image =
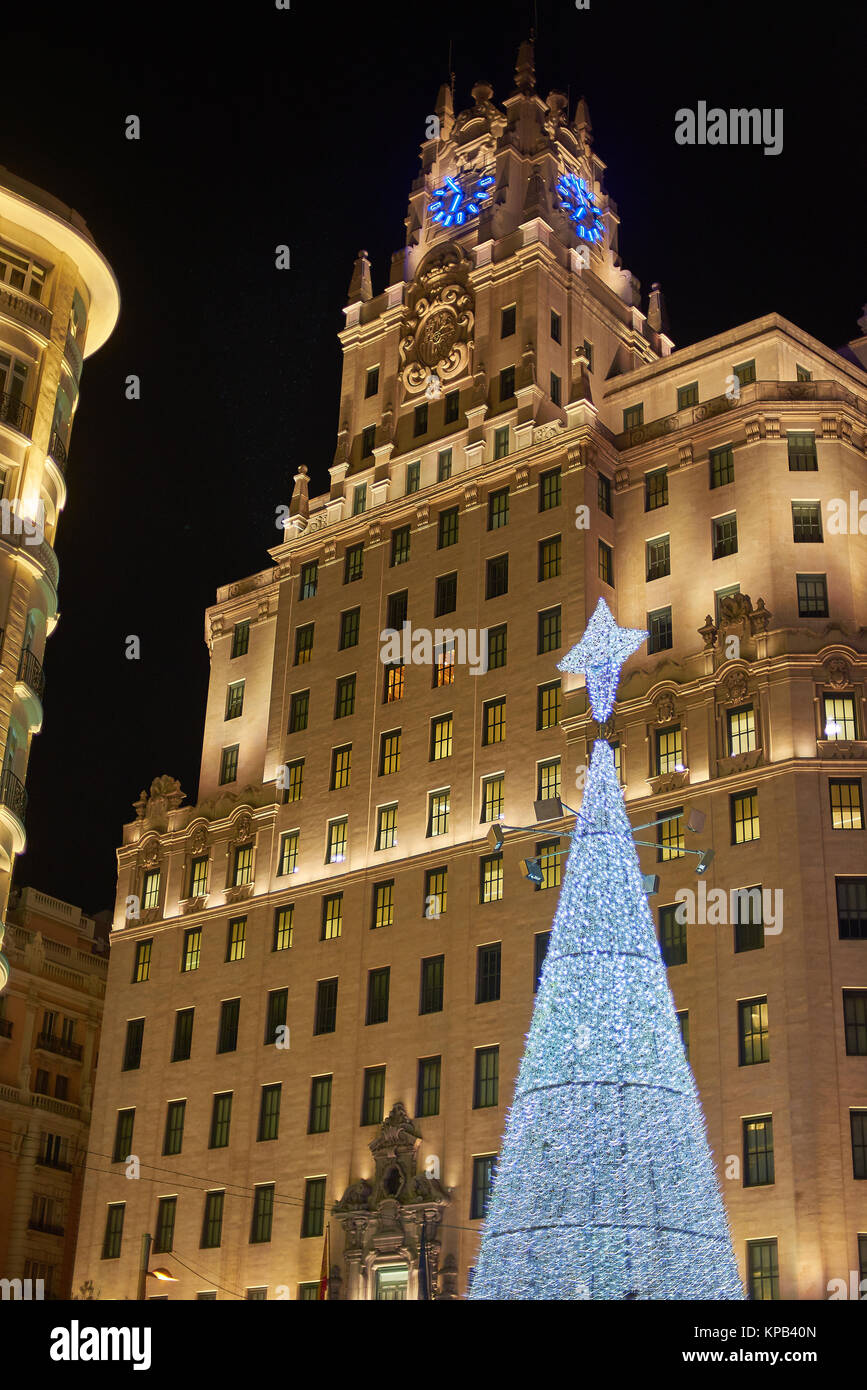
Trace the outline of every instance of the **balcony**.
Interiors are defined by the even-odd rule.
[[[56,1236],[63,1236],[65,1233],[65,1228],[60,1225],[55,1225],[39,1220],[32,1219],[28,1221],[28,1229]]]
[[[0,1019],[0,1038],[11,1038],[13,1033],[13,1021],[8,1019]]]
[[[43,669],[41,664],[28,647],[22,650],[18,668],[17,679],[25,683],[41,702],[43,698],[45,685]]]
[[[54,1170],[71,1173],[73,1170],[73,1165],[63,1160],[45,1155],[39,1155],[36,1159],[37,1166],[50,1168]]]
[[[67,449],[58,431],[56,429],[52,431],[48,449],[48,454],[58,467],[62,474],[65,478],[68,460],[68,456]]]
[[[2,392],[0,396],[0,422],[7,424],[29,439],[32,435],[33,412],[21,399],[7,392]]]
[[[27,793],[23,783],[12,771],[7,769],[0,777],[0,805],[7,807],[23,826],[27,803]]]
[[[18,293],[3,284],[0,288],[0,312],[4,313],[38,332],[45,338],[50,337],[52,316],[50,310],[43,305],[27,296]]]
[[[37,1038],[36,1047],[76,1061],[81,1061],[83,1053],[82,1045],[73,1043],[55,1035],[45,1032],[40,1032]]]

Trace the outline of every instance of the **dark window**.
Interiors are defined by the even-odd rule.
[[[374,452],[376,433],[376,428],[375,424],[371,424],[363,429],[361,439],[361,455],[362,459],[372,456]]]
[[[428,1014],[442,1011],[443,1007],[444,987],[444,955],[439,955],[434,957],[424,958],[421,963],[421,980],[419,1014]]]
[[[853,1175],[855,1179],[867,1180],[867,1110],[850,1110],[853,1162]]]
[[[185,1116],[186,1101],[182,1100],[168,1102],[162,1151],[164,1155],[174,1155],[181,1153]]]
[[[798,607],[799,617],[805,617],[817,616],[828,617],[828,609],[827,579],[825,574],[797,574]]]
[[[515,367],[512,365],[502,368],[499,375],[499,398],[500,402],[504,402],[512,397],[515,391]]]
[[[384,967],[368,971],[368,983],[366,1025],[385,1024],[388,1020],[390,967]]]
[[[792,501],[793,539],[795,543],[819,543],[823,541],[823,536],[821,514],[821,506],[819,502],[798,502]]]
[[[452,507],[439,513],[438,524],[438,548],[442,549],[457,543],[459,535],[459,507]]]
[[[659,907],[660,948],[664,964],[669,967],[687,963],[687,934],[685,921],[677,920],[681,904],[673,904]]]
[[[561,607],[557,606],[538,612],[537,654],[542,654],[559,649],[562,643],[561,624]]]
[[[683,1011],[677,1011],[676,1015],[680,1028],[682,1040],[687,1061],[689,1061],[689,1012],[685,1010]]]
[[[670,574],[670,538],[668,534],[646,542],[646,581],[650,582]]]
[[[332,1075],[323,1075],[312,1078],[311,1085],[310,1106],[308,1124],[308,1133],[315,1134],[330,1132],[330,1124],[332,1089],[333,1079]]]
[[[380,369],[378,365],[377,366],[369,367],[366,372],[365,393],[364,393],[366,399],[376,395],[379,389],[379,379]]]
[[[249,647],[250,621],[246,620],[234,625],[232,638],[231,659],[247,654]]]
[[[755,361],[751,360],[734,366],[733,372],[738,381],[740,386],[744,386],[753,382],[756,380],[755,369]]]
[[[237,1046],[240,1004],[240,998],[222,1000],[219,1026],[217,1048],[218,1053],[234,1052]]]
[[[393,630],[400,630],[408,615],[408,590],[403,590],[390,594],[387,599],[386,610],[386,627]]]
[[[490,1199],[496,1155],[473,1156],[473,1172],[470,1211],[470,1219],[485,1219]]]
[[[123,1071],[138,1069],[140,1068],[145,1018],[128,1021],[122,1067]]]
[[[239,744],[222,748],[219,779],[220,786],[233,782],[237,779],[237,774],[239,751]]]
[[[608,516],[613,516],[612,488],[611,481],[608,477],[601,473],[597,474],[597,503],[598,509]]]
[[[626,431],[639,427],[643,424],[643,403],[639,403],[623,410],[623,430]]]
[[[355,706],[356,678],[355,673],[338,679],[336,684],[335,707],[334,719],[348,717],[354,713]]]
[[[846,1054],[852,1056],[867,1056],[867,990],[847,990],[843,989],[843,1008],[846,1045]]]
[[[669,501],[667,471],[664,467],[645,474],[645,511],[650,511],[667,505]]]
[[[412,494],[420,490],[420,461],[417,460],[407,465],[405,473],[405,492],[407,495]]]
[[[800,382],[807,382],[812,380],[812,372],[808,369],[800,365],[796,365],[796,380]]]
[[[711,449],[709,453],[710,483],[712,489],[734,482],[734,468],[733,449],[731,444],[717,448]]]
[[[457,573],[453,572],[447,575],[438,577],[435,583],[435,599],[434,616],[438,617],[455,611],[457,606]]]
[[[650,635],[648,643],[648,652],[652,654],[665,650],[671,649],[673,644],[672,631],[672,614],[670,606],[662,609],[652,611],[647,614],[647,625]]]
[[[697,405],[699,400],[699,390],[697,381],[677,388],[677,410],[679,411]]]
[[[737,521],[735,512],[712,520],[712,558],[715,560],[719,558],[737,553],[738,547]]]
[[[132,1145],[135,1116],[135,1107],[118,1111],[114,1145],[111,1162],[125,1162],[130,1154]]]
[[[775,1301],[780,1299],[779,1286],[778,1245],[776,1239],[747,1241],[747,1271],[749,1298],[754,1301]]]
[[[509,452],[509,441],[510,437],[509,426],[505,425],[494,430],[494,459],[498,460],[507,456]]]
[[[549,392],[552,403],[556,406],[562,405],[562,385],[561,378],[553,372],[550,373],[550,390]]]
[[[748,1187],[770,1185],[775,1182],[774,1165],[773,1124],[771,1115],[743,1121],[743,1186]]]
[[[324,1228],[326,1181],[324,1177],[306,1179],[301,1231],[302,1238],[322,1237]]]
[[[538,547],[538,578],[540,582],[560,575],[562,559],[562,543],[560,535],[540,540]]]
[[[438,1116],[440,1109],[441,1069],[441,1056],[420,1059],[418,1065],[417,1097],[415,1115],[420,1117]]]
[[[558,467],[541,474],[539,480],[539,511],[546,511],[561,505],[562,495],[561,471]]]
[[[837,877],[836,882],[836,892],[839,939],[867,940],[867,877]]]
[[[499,1046],[475,1049],[473,1108],[486,1108],[498,1105],[499,1060]]]
[[[437,471],[437,482],[440,483],[450,479],[452,475],[452,448],[447,448],[438,452]]]
[[[501,942],[487,944],[477,948],[476,997],[476,1004],[496,1001],[500,999],[501,970]]]
[[[550,336],[552,340],[559,344],[562,340],[562,322],[561,315],[555,310],[551,309],[550,314]]]
[[[763,919],[763,910],[762,889],[759,884],[748,888],[736,890],[734,898],[734,949],[736,953],[765,948],[765,937]]]
[[[612,547],[600,539],[598,543],[598,576],[602,582],[612,587],[614,586],[614,576],[613,553]]]
[[[344,572],[344,584],[360,580],[363,576],[363,564],[364,548],[363,544],[348,546],[345,553]]]
[[[818,471],[818,465],[815,436],[813,432],[789,432],[787,437],[788,466],[790,471]]]
[[[259,1184],[254,1187],[253,1206],[249,1243],[267,1243],[271,1241],[273,1219],[275,1184]]]
[[[514,335],[516,331],[516,305],[513,304],[506,307],[501,310],[501,330],[500,337],[503,339]]]
[[[586,357],[588,366],[588,371],[592,373],[593,371],[593,346],[588,340],[584,340],[583,347],[584,356]]]
[[[120,1258],[125,1210],[125,1203],[113,1203],[108,1206],[101,1259],[111,1259]]]
[[[273,1044],[284,1039],[286,1035],[277,1030],[286,1027],[288,1004],[288,988],[285,987],[269,991],[267,1001],[265,1029],[263,1041],[265,1045]]]
[[[410,561],[411,536],[411,527],[407,525],[393,530],[391,537],[391,567]]]
[[[257,1142],[276,1140],[279,1135],[279,1122],[282,1087],[280,1083],[276,1083],[262,1086],[261,1091],[260,1109]]]
[[[488,501],[488,530],[498,529],[508,524],[509,516],[509,488],[503,488],[489,494]]]
[[[497,597],[508,593],[508,587],[509,555],[506,554],[490,558],[486,561],[486,599]]]
[[[360,608],[356,608],[342,613],[340,628],[339,649],[343,650],[357,645],[359,640]]]
[[[414,437],[420,437],[427,433],[428,427],[428,407],[427,403],[423,403],[415,407],[414,414],[413,433]]]
[[[367,498],[367,483],[362,483],[354,487],[353,492],[352,516],[361,514],[366,510]]]
[[[206,1249],[219,1248],[221,1241],[225,1192],[220,1190],[206,1192],[203,1214],[202,1231],[200,1243],[200,1248]]]
[[[317,984],[314,1030],[314,1035],[318,1035],[335,1032],[336,1028],[338,985],[338,978],[319,980]]]
[[[503,667],[507,664],[507,625],[504,624],[488,630],[487,645],[488,649],[487,656],[488,669],[497,669]]]
[[[386,1069],[383,1065],[378,1067],[365,1068],[364,1073],[361,1122],[362,1126],[382,1123],[384,1112],[385,1079]]]
[[[739,1065],[743,1066],[764,1063],[770,1060],[769,1051],[768,1004],[766,996],[738,1002]]]
[[[445,423],[452,423],[457,421],[459,417],[460,401],[460,394],[457,389],[447,393],[445,397],[445,402],[444,419]]]
[[[318,584],[318,561],[314,560],[303,565],[300,572],[300,599],[312,598],[316,595]]]
[[[534,958],[533,969],[534,986],[533,993],[537,992],[540,984],[542,968],[549,947],[551,932],[549,930],[536,933],[534,937]]]
[[[228,1147],[229,1141],[233,1092],[214,1094],[209,1147],[214,1148]]]

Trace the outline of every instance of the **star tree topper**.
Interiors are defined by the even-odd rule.
[[[608,719],[612,711],[621,668],[625,661],[650,637],[646,630],[621,628],[617,625],[604,599],[601,597],[581,639],[558,664],[557,670],[574,674],[585,674],[591,709],[595,719],[600,723]]]

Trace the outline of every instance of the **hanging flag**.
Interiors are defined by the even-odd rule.
[[[325,1300],[328,1296],[329,1275],[330,1267],[330,1222],[326,1226],[318,1295],[318,1300]]]
[[[428,1251],[426,1237],[426,1223],[423,1216],[420,1239],[419,1248],[418,1300],[430,1300],[430,1284],[428,1258]]]

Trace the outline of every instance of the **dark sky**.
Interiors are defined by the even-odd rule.
[[[298,0],[284,13],[265,0],[230,6],[114,5],[101,12],[83,0],[73,8],[42,5],[40,33],[3,28],[0,163],[71,204],[84,216],[119,280],[123,307],[115,335],[86,366],[68,470],[69,500],[58,533],[61,621],[47,648],[45,729],[34,741],[29,773],[28,849],[15,878],[94,912],[114,901],[115,846],[140,789],[162,772],[175,776],[195,799],[208,672],[202,613],[218,586],[267,565],[277,505],[289,501],[291,475],[303,461],[323,491],[336,438],[341,315],[355,252],[368,248],[377,293],[386,281],[391,252],[403,244],[408,187],[418,172],[418,147],[453,45],[458,109],[469,105],[472,82],[487,76],[499,101],[510,93],[516,48],[536,16],[538,89],[562,88],[589,101],[596,145],[621,216],[621,254],[647,293],[652,279],[664,284],[676,344],[684,345],[775,309],[833,347],[853,336],[867,287],[863,271],[863,18],[839,0],[805,11],[776,0],[734,5],[593,0],[584,12],[566,0],[337,6]],[[681,147],[674,142],[675,110],[708,105],[784,108],[784,148],[776,158],[753,148]],[[123,399],[129,372],[142,377],[142,401]],[[142,117],[141,142],[123,138],[128,113]],[[274,269],[274,247],[291,246],[291,271]],[[125,660],[126,635],[141,636],[142,660]]]

